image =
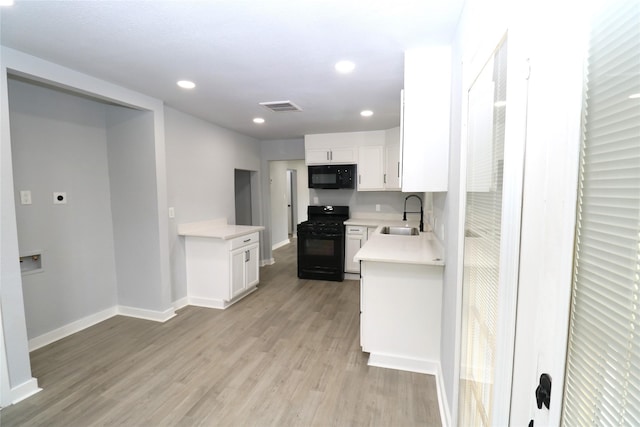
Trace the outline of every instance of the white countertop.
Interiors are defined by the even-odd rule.
[[[430,265],[437,266],[444,266],[443,249],[440,243],[435,237],[432,232],[425,232],[421,233],[417,236],[391,235],[381,234],[380,231],[383,225],[389,225],[376,223],[381,226],[371,235],[363,246],[356,254],[354,258],[357,261],[367,261],[397,263]],[[400,225],[405,225],[402,220]]]
[[[264,230],[265,226],[251,226],[227,224],[226,219],[219,219],[179,224],[178,227],[178,234],[184,236],[217,238],[218,239],[227,240]]]

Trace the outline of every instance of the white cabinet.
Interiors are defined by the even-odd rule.
[[[396,127],[386,131],[385,136],[385,167],[384,178],[385,190],[390,191],[399,191],[401,188],[401,162],[400,127]]]
[[[305,135],[305,160],[307,165],[320,164],[356,164],[358,160],[357,155],[357,148],[364,132],[352,132],[348,133],[315,134]]]
[[[185,240],[187,273],[187,292],[189,304],[207,307],[224,309],[254,290],[259,281],[259,233],[255,232],[228,240],[216,238],[193,236],[186,236]]]
[[[258,244],[251,244],[251,245],[237,249],[231,252],[231,299],[243,293],[258,283],[259,272],[258,255]]]
[[[396,127],[385,131],[376,131],[376,138],[370,139],[376,145],[367,145],[359,147],[358,176],[358,191],[381,191],[400,190],[400,172],[401,168],[400,145],[400,128]]]
[[[420,372],[434,372],[440,361],[440,339],[442,284],[442,266],[361,261],[362,268],[360,288],[361,292],[360,337],[362,350],[370,353],[368,365]]]
[[[350,273],[360,273],[360,264],[358,261],[354,261],[354,257],[360,249],[367,239],[367,227],[361,226],[346,226],[345,247],[345,272]]]
[[[450,108],[451,76],[451,52],[448,46],[409,49],[405,53],[404,85],[401,120],[402,148],[402,192],[438,192],[447,191],[448,185]]]
[[[305,151],[305,157],[307,165],[320,164],[320,165],[331,164],[354,164],[357,162],[356,149],[355,147],[333,147],[335,148],[317,149],[310,149]]]
[[[381,145],[377,146],[364,146],[359,148],[358,177],[358,191],[380,191],[384,190],[384,146]]]

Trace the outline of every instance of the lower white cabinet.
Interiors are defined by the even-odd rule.
[[[259,272],[258,257],[258,244],[252,244],[252,245],[235,250],[231,254],[231,288],[230,297],[233,298],[243,293],[258,283]]]
[[[345,247],[345,272],[350,273],[360,273],[360,265],[359,261],[354,261],[354,257],[360,249],[367,239],[367,227],[361,226],[346,226]]]
[[[259,233],[256,232],[229,240],[215,238],[186,236],[187,291],[189,304],[200,306],[223,309],[227,307],[254,290],[259,282]]]
[[[439,266],[362,261],[361,265],[362,269],[360,287],[361,292],[360,337],[362,351],[370,353],[368,365],[418,372],[435,373],[440,359],[440,340],[442,281],[443,267]]]

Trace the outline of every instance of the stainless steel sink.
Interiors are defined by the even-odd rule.
[[[393,235],[414,236],[420,235],[418,228],[413,227],[391,226],[386,226],[381,229],[381,234]]]

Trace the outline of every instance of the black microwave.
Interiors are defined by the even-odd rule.
[[[308,187],[318,189],[339,189],[343,188],[350,189],[355,189],[356,165],[351,163],[350,165],[326,165],[308,166]]]

